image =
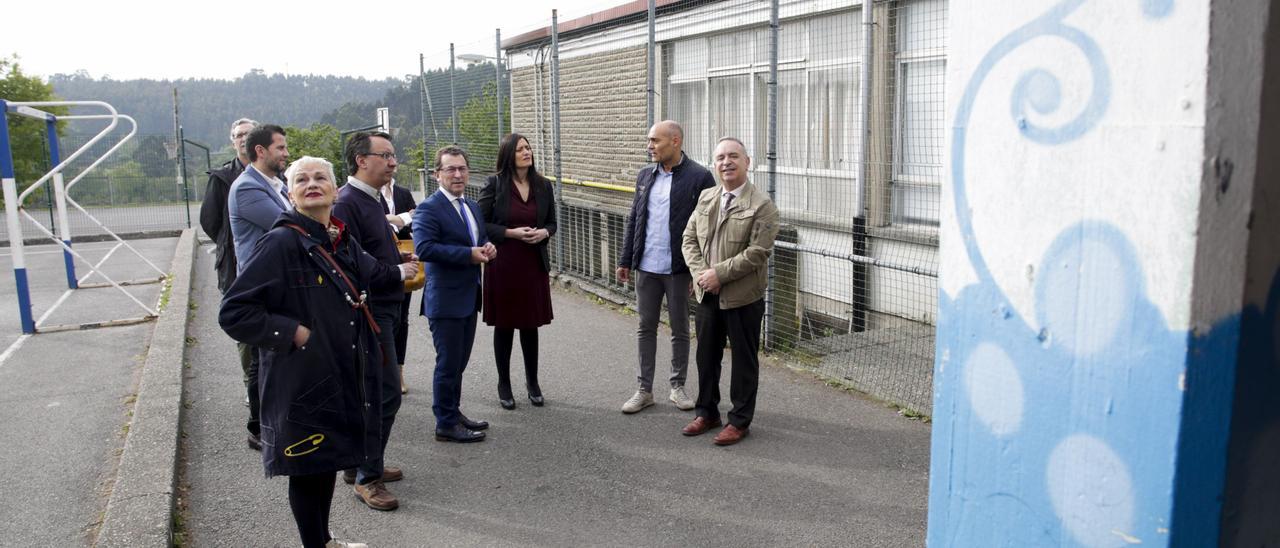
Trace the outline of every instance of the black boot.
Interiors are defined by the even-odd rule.
[[[545,402],[538,381],[538,340],[537,329],[520,329],[521,348],[524,361],[526,377],[526,386],[531,404],[535,406],[543,406]]]
[[[495,360],[498,376],[498,396],[501,407],[507,410],[512,410],[516,408],[510,382],[510,356],[514,335],[514,330],[501,328],[495,328],[493,337],[494,343]]]
[[[516,408],[509,379],[509,378],[499,379],[498,388],[498,394],[499,402],[502,408],[508,410],[512,410]]]

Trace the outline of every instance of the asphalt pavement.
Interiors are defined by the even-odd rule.
[[[541,330],[541,383],[548,404],[533,408],[525,397],[519,350],[514,351],[513,376],[518,408],[508,412],[497,405],[491,328],[481,325],[463,387],[463,411],[471,418],[491,421],[487,440],[476,445],[434,442],[430,383],[433,355],[425,317],[411,316],[406,376],[411,389],[401,409],[387,452],[387,463],[405,469],[405,480],[388,485],[402,503],[396,512],[367,509],[339,479],[332,507],[331,527],[338,538],[366,542],[375,547],[426,546],[923,546],[927,496],[929,427],[863,396],[840,390],[767,359],[762,367],[758,406],[750,437],[730,448],[712,446],[711,434],[690,438],[679,434],[693,413],[677,410],[661,392],[658,404],[632,416],[618,410],[635,389],[635,316],[566,289],[553,291],[555,321]],[[299,546],[287,502],[287,479],[264,479],[260,456],[245,445],[243,387],[234,344],[217,326],[218,293],[207,244],[198,253],[192,300],[196,307],[190,324],[180,485],[180,526],[185,546]],[[663,387],[670,353],[666,333],[660,333],[658,386]],[[696,369],[690,356],[689,388],[696,393]],[[728,359],[721,384],[727,412]]]
[[[0,406],[5,410],[0,429],[0,479],[7,494],[0,502],[0,545],[41,546],[84,546],[91,542],[103,517],[136,390],[136,380],[155,322],[105,328],[21,335],[10,248],[0,248],[0,385]],[[52,245],[26,247],[33,313],[38,319],[60,303],[46,318],[45,325],[103,321],[141,315],[145,312],[114,288],[81,289],[68,293],[61,249]],[[116,280],[158,275],[139,259],[121,248],[101,268]],[[163,270],[170,268],[176,238],[132,241],[128,242]],[[126,287],[142,302],[154,308],[161,290],[160,284]],[[98,262],[115,244],[97,242],[75,246],[89,261]],[[80,276],[88,272],[86,264],[76,260]]]

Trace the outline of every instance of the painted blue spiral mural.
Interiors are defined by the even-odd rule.
[[[993,277],[975,233],[966,172],[970,120],[979,95],[991,91],[989,75],[1010,54],[1034,40],[1054,37],[1078,51],[1088,65],[1088,81],[1064,81],[1045,68],[1027,68],[1013,83],[1010,94],[1009,121],[1026,140],[1048,148],[1074,142],[1089,134],[1107,115],[1114,84],[1104,51],[1087,32],[1065,21],[1085,0],[1066,0],[1001,39],[982,57],[965,86],[953,120],[951,162],[955,215],[965,252],[978,280],[954,296],[940,295],[929,518],[930,546],[1100,546],[1214,544],[1227,428],[1232,375],[1240,326],[1238,315],[1201,334],[1171,329],[1147,290],[1141,256],[1121,229],[1105,221],[1083,218],[1060,231],[1034,268],[1034,321],[1021,315]],[[1078,111],[1053,126],[1032,122],[1063,109],[1064,85],[1088,89]],[[1153,25],[1174,12],[1172,0],[1142,0],[1142,15]],[[1196,444],[1180,444],[1180,435]]]

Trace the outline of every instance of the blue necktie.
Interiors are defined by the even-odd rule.
[[[466,215],[463,211],[462,199],[456,199],[454,202],[459,215],[464,225],[464,227],[470,239],[473,246],[477,244],[475,235],[472,230],[470,222],[468,220]]]

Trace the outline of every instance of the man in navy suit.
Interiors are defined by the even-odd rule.
[[[238,276],[254,250],[259,239],[270,230],[281,213],[291,206],[284,183],[279,178],[287,165],[289,156],[285,132],[280,126],[267,124],[252,129],[245,139],[245,148],[250,163],[231,185],[228,196],[227,207]],[[246,372],[250,414],[248,424],[248,445],[255,450],[261,450],[259,418],[258,361],[257,348],[248,348],[251,358]]]
[[[412,229],[416,253],[426,265],[426,282],[422,312],[427,317],[436,353],[436,362],[433,381],[433,409],[436,419],[436,440],[462,443],[482,441],[486,435],[476,427],[481,423],[467,419],[460,411],[461,381],[474,342],[477,314],[481,304],[481,265],[494,259],[498,252],[485,235],[477,203],[465,197],[464,193],[469,175],[469,160],[465,151],[455,146],[447,146],[436,152],[435,174],[441,188],[417,206],[413,216]]]

